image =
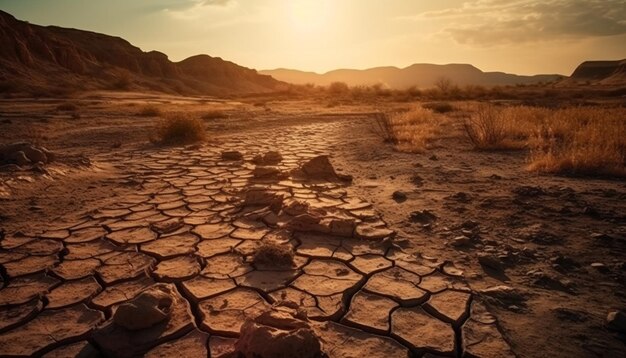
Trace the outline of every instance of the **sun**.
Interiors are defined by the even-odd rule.
[[[330,1],[324,0],[292,0],[287,3],[287,16],[289,20],[291,29],[302,34],[312,34],[321,32],[327,29],[333,14]]]

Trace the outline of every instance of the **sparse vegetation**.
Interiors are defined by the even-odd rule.
[[[429,109],[437,113],[447,113],[455,110],[455,109],[450,103],[446,102],[429,102],[431,103],[426,103],[422,104],[423,109],[424,108]]]
[[[506,148],[505,144],[507,124],[506,119],[501,110],[492,105],[486,104],[480,104],[474,113],[465,121],[464,126],[465,132],[475,148],[483,150],[502,149]]]
[[[421,152],[429,148],[434,139],[443,135],[444,127],[450,122],[443,116],[437,115],[430,110],[420,107],[416,107],[407,111],[395,113],[390,115],[380,115],[376,118],[377,122],[378,130],[385,141],[395,144],[398,149],[402,151],[413,152]]]
[[[187,144],[206,140],[206,132],[203,124],[201,120],[187,116],[179,115],[174,115],[158,122],[154,132],[150,138],[150,142],[157,144],[175,145],[176,144]]]
[[[138,116],[147,117],[157,117],[162,115],[162,111],[157,107],[154,105],[147,105],[140,109],[140,110],[137,114]]]
[[[293,264],[294,256],[293,251],[289,245],[282,245],[272,242],[265,242],[258,247],[255,252],[253,258],[254,264],[269,267],[291,267]]]
[[[555,110],[544,109],[539,111],[542,116],[540,124],[531,138],[533,145],[529,159],[529,169],[533,171],[574,175],[600,175],[626,177],[626,109],[622,108],[607,109],[603,108],[590,108],[577,107]],[[537,117],[529,118],[529,122],[537,121]]]

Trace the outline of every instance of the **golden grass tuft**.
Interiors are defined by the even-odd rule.
[[[175,145],[178,144],[186,144],[198,142],[206,140],[207,137],[203,122],[199,119],[181,115],[173,115],[158,122],[153,133],[150,138],[150,142],[157,144]]]
[[[626,108],[609,108],[575,107],[556,110],[543,110],[542,116],[534,134],[530,139],[532,149],[530,153],[528,169],[536,172],[577,175],[626,177]],[[534,119],[536,123],[537,118],[531,118],[529,122]]]
[[[401,151],[412,152],[422,152],[430,147],[432,141],[443,134],[444,127],[446,120],[444,116],[440,116],[427,109],[420,107],[416,107],[406,111],[377,117],[378,128],[385,141],[395,144],[397,149]]]

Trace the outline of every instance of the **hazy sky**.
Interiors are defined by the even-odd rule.
[[[38,24],[80,28],[122,37],[145,51],[156,50],[164,52],[175,62],[199,53],[217,56],[255,69],[291,68],[321,72],[338,68],[364,68],[387,65],[402,67],[415,63],[470,63],[484,70],[497,70],[522,74],[547,73],[570,74],[579,63],[588,59],[626,59],[626,0],[324,0],[88,0],[0,0],[0,8],[23,20]]]

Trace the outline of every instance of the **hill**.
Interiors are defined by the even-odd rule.
[[[53,26],[39,26],[18,20],[8,13],[0,11],[0,91],[20,91],[29,93],[98,89],[139,90],[151,90],[170,93],[217,95],[240,93],[254,93],[274,91],[284,84],[266,75],[258,74],[255,70],[246,68],[220,58],[203,55],[194,56],[179,62],[171,62],[165,54],[155,51],[145,52],[121,38],[92,32]]]
[[[579,65],[572,74],[568,82],[581,83],[581,82],[608,85],[622,85],[626,84],[626,59],[621,60],[611,61],[586,61]]]
[[[394,89],[404,89],[414,86],[420,88],[434,87],[439,79],[446,78],[458,85],[478,85],[487,86],[528,84],[557,81],[563,77],[559,75],[547,75],[523,76],[498,72],[484,72],[469,64],[449,64],[445,65],[427,64],[415,64],[405,68],[389,67],[379,67],[363,70],[345,69],[335,70],[322,74],[286,69],[264,70],[259,73],[270,75],[279,80],[291,83],[300,84],[312,83],[318,85],[327,85],[333,82],[344,82],[352,86],[381,84]]]

